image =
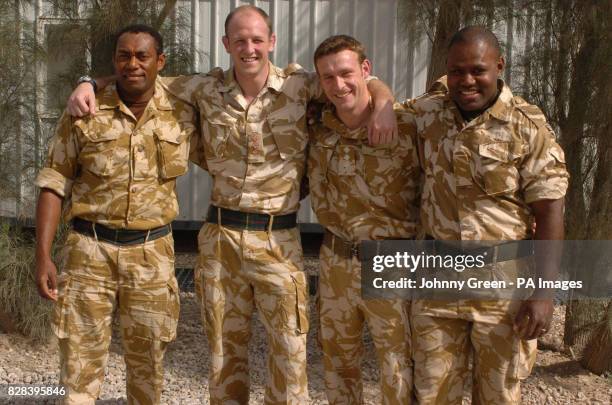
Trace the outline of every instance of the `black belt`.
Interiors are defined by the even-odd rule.
[[[247,213],[239,211],[235,211],[210,205],[207,217],[207,222],[241,230],[249,230],[262,231],[288,229],[296,227],[297,223],[297,213],[281,215],[272,215],[256,213]]]
[[[329,230],[325,229],[323,244],[329,248],[335,254],[343,258],[350,258],[355,257],[359,258],[360,250],[360,242],[355,243],[345,240],[337,236],[331,232]]]
[[[436,240],[428,234],[424,239],[431,240],[434,255],[450,255],[454,256],[461,255],[469,255],[473,256],[482,255],[485,264],[490,264],[496,262],[503,262],[518,259],[534,255],[534,244],[532,240],[525,240],[511,241],[492,246],[486,246],[471,248],[463,248],[453,244],[455,243],[460,245],[461,241],[448,241]]]
[[[84,235],[96,237],[99,240],[111,243],[117,245],[134,245],[157,239],[167,235],[171,232],[171,228],[170,224],[144,231],[140,230],[116,229],[110,228],[106,226],[88,221],[78,217],[73,219],[72,224],[73,230]]]

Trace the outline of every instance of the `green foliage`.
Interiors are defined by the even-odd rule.
[[[66,21],[72,21],[75,25],[79,25],[84,34],[78,37],[82,46],[86,48],[91,56],[89,72],[95,75],[107,75],[112,73],[112,53],[115,33],[127,25],[138,23],[146,24],[158,29],[164,38],[167,61],[167,67],[162,74],[173,75],[191,73],[195,54],[190,45],[189,35],[191,28],[191,19],[190,10],[176,7],[177,0],[99,0],[95,1],[87,0],[50,0],[54,7],[59,17]],[[84,15],[76,12],[78,9],[87,11]],[[81,69],[80,74],[85,71]]]
[[[50,335],[50,319],[52,304],[39,296],[35,282],[35,274],[34,241],[17,227],[1,224],[0,229],[0,308],[9,315],[18,330],[25,335],[38,340],[44,340]],[[56,258],[60,244],[55,243],[53,254]],[[61,235],[65,231],[60,231],[59,239],[62,239]]]
[[[44,57],[44,53],[35,40],[32,25],[20,18],[21,8],[19,2],[0,0],[0,199],[14,200],[19,198],[20,187],[23,183],[22,173],[36,166],[38,157],[33,154],[21,154],[23,150],[35,151],[37,141],[35,136],[37,120],[28,120],[23,118],[35,116],[36,111],[34,102],[36,89],[34,61]]]

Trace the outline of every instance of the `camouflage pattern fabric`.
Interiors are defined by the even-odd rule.
[[[396,105],[400,136],[393,143],[374,147],[368,145],[366,129],[349,130],[335,115],[332,107],[325,107],[319,121],[310,126],[312,140],[308,164],[312,203],[319,222],[334,234],[347,241],[356,242],[363,240],[405,238],[414,238],[417,209],[419,178],[420,174],[416,147],[406,125],[407,119],[401,106]],[[364,348],[362,338],[364,322],[368,324],[377,351],[381,376],[381,403],[386,404],[408,404],[412,398],[412,373],[407,305],[403,300],[363,300],[361,296],[361,264],[357,258],[347,259],[334,254],[326,245],[321,250],[321,264],[319,282],[320,341],[323,351],[327,397],[331,404],[362,404],[361,360]]]
[[[411,318],[415,368],[414,376],[416,395],[421,404],[462,404],[464,392],[469,378],[469,353],[473,352],[473,372],[475,376],[487,376],[483,378],[476,378],[472,387],[472,404],[520,404],[520,381],[528,376],[534,363],[537,346],[537,340],[522,341],[513,331],[513,318],[509,312],[497,323],[471,322],[464,319],[426,316],[415,312]]]
[[[54,308],[52,327],[59,340],[60,356],[60,383],[68,386],[69,394],[65,400],[65,404],[94,404],[103,381],[111,337],[112,312],[118,312],[127,372],[127,392],[129,404],[157,404],[160,400],[163,381],[163,370],[162,361],[167,343],[175,338],[179,312],[179,290],[174,274],[174,241],[170,235],[139,245],[119,247],[72,231],[68,236],[63,253],[62,266],[63,270],[58,279],[58,300]]]
[[[220,225],[206,224],[201,232],[200,243],[199,275],[203,300],[203,316],[212,352],[209,385],[211,403],[247,403],[249,388],[247,356],[251,312],[256,307],[268,333],[269,346],[268,376],[265,399],[266,404],[286,403],[305,404],[308,398],[306,377],[305,334],[308,322],[305,311],[307,288],[304,278],[302,253],[297,229],[262,232],[239,231]],[[204,160],[200,165],[207,168],[212,178],[211,204],[236,211],[280,215],[296,212],[299,206],[300,184],[304,174],[308,136],[305,115],[307,102],[321,93],[315,75],[304,72],[297,64],[281,69],[270,64],[270,72],[265,87],[249,105],[231,71],[213,70],[208,74],[165,79],[169,91],[195,106],[201,114]],[[299,300],[297,315],[295,299]]]
[[[174,340],[179,310],[179,295],[174,273],[173,239],[171,235],[138,245],[118,247],[72,231],[65,246],[63,270],[59,277],[59,297],[54,310],[54,331],[60,342],[61,382],[69,387],[70,393],[66,403],[93,404],[100,391],[110,340],[112,314],[115,309],[119,312],[127,371],[127,394],[129,404],[144,404],[159,403],[162,386],[162,358],[168,341]],[[190,106],[170,96],[158,82],[153,96],[139,121],[120,100],[114,85],[107,88],[96,99],[100,110],[96,116],[76,119],[64,113],[51,144],[47,165],[38,175],[36,183],[39,187],[51,189],[64,198],[66,219],[79,217],[114,228],[144,230],[170,223],[175,218],[178,208],[175,189],[176,177],[186,172],[189,152],[198,153],[194,111]]]
[[[312,204],[319,223],[336,235],[350,242],[381,239],[406,238],[415,236],[418,214],[418,193],[420,172],[415,141],[410,135],[409,117],[399,104],[395,108],[398,122],[399,136],[394,142],[384,145],[372,146],[368,144],[366,129],[349,130],[335,115],[330,106],[323,110],[320,120],[309,127],[312,137],[309,155],[308,168]]]
[[[424,233],[440,240],[518,240],[531,238],[531,211],[528,204],[538,200],[563,198],[569,182],[563,150],[555,141],[555,137],[542,112],[519,97],[513,96],[509,88],[500,81],[502,91],[494,105],[469,123],[465,123],[458,110],[446,91],[432,92],[406,103],[409,111],[414,114],[413,124],[418,135],[421,164],[425,175],[425,182],[422,196],[421,221]]]
[[[164,79],[169,91],[198,108],[201,116],[205,161],[201,166],[206,166],[213,180],[211,202],[215,206],[246,212],[253,212],[279,215],[296,212],[299,207],[300,182],[304,174],[306,145],[308,141],[305,112],[308,101],[312,98],[320,96],[321,92],[314,74],[303,71],[299,65],[292,64],[283,70],[270,64],[270,71],[266,85],[258,97],[249,104],[244,97],[240,87],[233,75],[233,70],[223,71],[217,68],[207,74]]]
[[[256,308],[266,331],[269,345],[267,364],[268,378],[265,393],[265,404],[291,404],[298,405],[308,403],[306,364],[306,336],[309,326],[307,311],[308,305],[307,284],[303,266],[302,251],[299,232],[297,228],[267,232],[261,231],[243,231],[206,223],[200,232],[199,237],[200,256],[195,272],[196,291],[201,302],[202,314],[211,352],[211,369],[209,380],[210,404],[249,404],[249,392],[248,342],[251,336],[251,323],[252,311]]]
[[[146,230],[170,223],[178,214],[178,205],[175,188],[175,179],[187,171],[189,152],[198,153],[198,136],[191,136],[197,129],[194,123],[195,116],[193,108],[171,96],[163,89],[158,79],[154,95],[138,122],[129,109],[119,99],[115,86],[109,86],[97,96],[98,114],[77,119],[66,113],[61,117],[54,137],[51,142],[47,164],[41,171],[35,181],[38,187],[51,189],[64,198],[67,205],[65,220],[78,217],[114,228]]]
[[[564,155],[542,113],[538,108],[513,95],[508,87],[500,80],[501,91],[497,100],[486,112],[466,123],[448,94],[445,76],[433,86],[434,90],[405,104],[413,119],[411,124],[417,136],[421,166],[425,176],[421,205],[421,221],[423,233],[440,240],[518,240],[532,238],[532,214],[529,204],[538,200],[563,198],[568,184]],[[535,358],[535,341],[523,342],[512,331],[511,318],[520,302],[463,300],[452,302],[417,300],[412,302],[412,326],[416,397],[420,404],[459,402],[467,374],[470,349],[474,354],[474,403],[517,403],[520,392],[518,380],[527,376]],[[516,262],[517,271],[526,271],[527,259]],[[492,269],[500,265],[493,262]]]
[[[410,404],[412,400],[412,367],[410,345],[410,331],[408,315],[408,303],[403,300],[362,299],[361,290],[361,262],[356,258],[349,259],[339,257],[326,246],[321,246],[318,305],[320,321],[319,339],[323,354],[326,393],[329,403],[335,405],[363,404],[362,392],[363,388],[361,372],[364,348],[363,341],[363,326],[367,323],[377,354],[380,376],[381,403],[387,405],[395,404],[400,405]]]

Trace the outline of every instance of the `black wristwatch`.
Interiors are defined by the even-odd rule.
[[[91,84],[95,93],[97,93],[98,88],[97,85],[96,81],[90,76],[86,75],[82,76],[77,80],[77,85],[86,82]]]

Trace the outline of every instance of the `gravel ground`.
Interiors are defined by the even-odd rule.
[[[162,397],[162,404],[208,404],[207,374],[208,370],[208,347],[201,328],[199,308],[193,293],[182,293],[181,319],[179,326],[177,341],[170,345],[165,360],[165,387]],[[583,369],[580,365],[565,354],[556,350],[540,350],[537,363],[531,375],[522,385],[523,404],[564,404],[575,403],[610,404],[612,396],[612,378],[594,375]],[[0,384],[56,384],[58,379],[58,357],[56,340],[45,344],[37,344],[19,335],[0,333]],[[125,369],[121,355],[122,350],[119,341],[116,325],[111,346],[105,381],[98,404],[126,404],[124,387]],[[250,347],[251,377],[251,404],[263,404],[266,342],[263,327],[254,315],[252,342]],[[311,306],[311,330],[308,337],[309,390],[312,404],[326,404],[323,386],[323,375],[321,355],[316,343],[316,333],[318,321],[314,306]],[[372,342],[366,334],[366,355],[363,365],[365,404],[379,404],[378,373]],[[545,348],[561,348],[564,312],[565,308],[560,306],[555,309],[554,324],[549,333],[541,343]],[[307,271],[312,272],[317,260],[307,259]],[[191,258],[183,258],[180,266],[189,267]],[[24,403],[32,404],[37,403],[31,400]]]

